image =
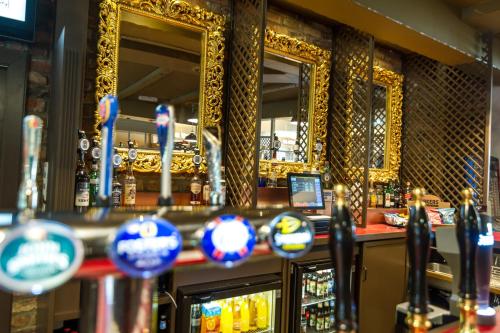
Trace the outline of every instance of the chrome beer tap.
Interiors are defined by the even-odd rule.
[[[355,237],[355,225],[345,199],[347,188],[343,185],[335,185],[336,202],[332,212],[332,222],[330,228],[329,246],[335,272],[335,296],[337,301],[335,309],[335,327],[339,333],[352,333],[356,332],[357,328],[355,315],[356,311],[351,288],[351,269],[353,260]]]
[[[477,325],[477,312],[478,308],[477,299],[476,266],[476,255],[478,250],[479,232],[478,213],[473,204],[472,197],[473,193],[472,189],[467,189],[462,191],[463,201],[460,208],[459,218],[456,227],[456,232],[460,255],[460,270],[459,293],[460,299],[459,303],[460,315],[460,320],[459,333],[475,333],[479,332]]]
[[[210,205],[220,207],[224,206],[224,200],[222,192],[222,186],[221,163],[222,156],[221,151],[221,143],[219,139],[208,130],[204,128],[203,132],[204,144],[206,152],[206,156],[208,168],[208,174],[211,186],[210,197]]]
[[[106,95],[99,103],[99,112],[101,119],[102,128],[101,129],[101,147],[102,151],[100,173],[100,182],[97,205],[101,207],[110,207],[111,205],[112,182],[113,174],[113,165],[112,161],[114,149],[113,136],[114,125],[119,113],[119,104],[116,96]]]
[[[156,121],[158,140],[160,147],[160,152],[162,164],[161,183],[161,190],[158,202],[158,206],[170,206],[173,204],[172,193],[172,186],[170,169],[174,147],[175,112],[173,106],[169,105],[157,105],[156,112]]]
[[[407,244],[410,268],[408,281],[409,299],[409,304],[406,322],[411,333],[423,333],[427,332],[431,325],[427,318],[428,310],[428,293],[426,271],[430,253],[431,227],[425,209],[425,205],[422,199],[425,190],[417,188],[413,193],[415,200],[415,204],[409,208],[410,212],[409,221],[407,227]]]
[[[38,202],[37,172],[38,168],[43,122],[39,117],[32,115],[24,117],[23,124],[23,177],[18,194],[18,209],[22,212],[23,218],[30,218],[34,217],[34,212],[37,208]]]

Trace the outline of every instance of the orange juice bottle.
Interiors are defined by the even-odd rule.
[[[249,306],[249,301],[246,296],[242,299],[241,306],[241,333],[245,333],[249,331],[250,329],[250,325]]]
[[[233,333],[241,333],[241,298],[237,297],[234,301],[233,308]]]
[[[257,303],[257,328],[260,329],[266,329],[268,326],[268,305],[267,298],[263,295],[259,295],[259,297]]]
[[[221,315],[220,332],[223,333],[233,333],[233,312],[232,307],[229,301],[225,300],[222,306]]]
[[[255,295],[250,295],[249,300],[249,324],[250,330],[256,330],[257,328],[257,295],[253,294]]]

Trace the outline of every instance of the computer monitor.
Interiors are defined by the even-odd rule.
[[[319,174],[312,174],[290,173],[287,175],[289,194],[289,202],[291,207],[306,210],[324,209],[325,207],[321,177]]]
[[[37,0],[0,0],[0,36],[8,37],[25,41],[33,41],[35,28]]]

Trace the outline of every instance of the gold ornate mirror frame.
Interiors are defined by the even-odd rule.
[[[373,71],[373,84],[377,84],[386,87],[387,91],[386,108],[387,112],[386,121],[386,135],[384,151],[384,168],[377,169],[373,168],[369,168],[369,181],[384,183],[393,180],[399,179],[399,171],[401,160],[402,122],[403,84],[403,75],[378,66],[374,66]],[[352,124],[355,82],[357,76],[353,73],[351,73],[348,90],[349,96],[347,106],[347,146],[352,148],[352,136],[353,124]],[[347,155],[346,162],[351,161],[351,157]],[[347,148],[348,155],[351,149]],[[368,79],[362,76],[364,80]]]
[[[100,4],[99,23],[99,37],[97,49],[96,99],[97,103],[105,94],[117,94],[120,29],[121,14],[123,10],[163,21],[167,23],[203,33],[200,72],[200,92],[198,137],[200,149],[203,154],[203,145],[201,145],[202,129],[206,127],[215,127],[220,128],[222,113],[224,70],[223,64],[224,58],[224,39],[225,17],[181,0],[102,0]],[[140,172],[161,172],[161,161],[159,151],[139,149],[137,158],[134,164],[134,170]],[[174,153],[171,169],[172,173],[191,173],[195,170],[192,160],[193,153]],[[99,134],[99,114],[96,108],[94,116],[94,131]],[[119,149],[120,154],[126,155],[126,149]]]
[[[318,162],[313,160],[313,148],[318,138],[323,145],[323,149],[319,158],[319,164],[322,164],[326,159],[326,142],[329,90],[329,86],[331,59],[331,52],[314,45],[286,35],[277,33],[269,29],[266,29],[265,38],[265,51],[277,55],[312,65],[310,95],[314,97],[309,99],[309,134],[307,158],[308,163],[298,162],[289,162],[273,160],[259,160],[259,170],[261,173],[266,172],[274,164],[277,177],[282,178],[286,178],[287,174],[295,172],[300,173],[313,168],[317,167]]]

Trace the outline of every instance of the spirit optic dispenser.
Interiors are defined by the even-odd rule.
[[[425,209],[425,205],[422,199],[425,190],[417,188],[413,193],[415,204],[409,208],[410,213],[409,220],[407,227],[407,244],[410,270],[408,279],[409,303],[407,318],[407,323],[411,333],[423,333],[427,332],[431,325],[427,318],[428,310],[428,292],[426,274],[426,269],[430,254],[431,228]]]
[[[479,332],[477,325],[477,309],[478,311],[477,298],[476,267],[476,254],[478,250],[479,232],[478,214],[474,207],[472,199],[472,189],[467,189],[462,192],[463,198],[463,202],[460,208],[459,218],[457,222],[456,231],[460,254],[460,273],[459,292],[460,300],[459,304],[460,314],[460,322],[459,333],[475,333]]]
[[[335,310],[335,327],[339,333],[351,333],[356,332],[357,328],[355,315],[356,311],[351,288],[351,269],[353,260],[355,237],[355,225],[345,199],[347,188],[343,185],[338,185],[335,187],[336,201],[332,213],[332,223],[330,229],[330,236],[329,247],[335,273],[335,295],[337,304]]]

